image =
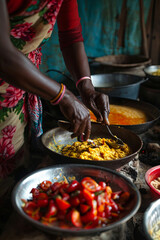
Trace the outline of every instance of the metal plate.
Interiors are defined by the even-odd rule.
[[[114,169],[118,168],[129,162],[130,160],[134,159],[140,150],[142,146],[142,142],[140,138],[134,133],[127,129],[118,127],[116,126],[110,126],[112,133],[121,139],[127,144],[128,144],[132,151],[132,153],[128,156],[116,160],[98,161],[93,161],[67,157],[61,154],[61,150],[64,146],[68,144],[72,144],[73,142],[77,141],[77,138],[72,139],[71,137],[71,133],[59,127],[57,128],[52,129],[48,131],[41,136],[41,141],[44,148],[49,154],[53,159],[56,164],[64,163],[69,164],[67,163],[86,164],[92,164],[106,167]],[[96,123],[92,123],[92,126],[91,139],[98,137],[104,137],[106,138],[108,133],[105,126]],[[52,151],[50,148],[52,145]]]
[[[13,205],[16,210],[21,216],[32,224],[36,227],[46,232],[56,235],[65,235],[63,236],[69,235],[73,236],[78,235],[78,236],[93,235],[99,234],[99,233],[113,229],[119,226],[127,221],[132,217],[133,217],[139,208],[141,200],[139,191],[133,183],[129,179],[115,171],[101,167],[90,165],[84,165],[68,164],[66,165],[61,165],[53,166],[36,171],[28,175],[21,180],[15,187],[12,193],[12,201]],[[109,181],[111,188],[115,191],[123,190],[124,191],[129,191],[131,195],[130,201],[128,203],[127,208],[114,223],[112,223],[105,227],[98,228],[87,230],[89,229],[79,230],[73,229],[71,230],[58,227],[47,226],[37,221],[32,219],[23,212],[22,207],[22,203],[21,199],[27,199],[31,198],[30,190],[35,187],[44,180],[49,180],[53,182],[58,181],[64,180],[63,177],[64,176],[67,178],[75,176],[78,181],[87,176],[91,177],[97,181]]]

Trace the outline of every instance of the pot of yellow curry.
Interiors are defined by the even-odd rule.
[[[71,138],[72,133],[62,128],[58,127],[50,130],[45,133],[41,136],[41,142],[45,150],[50,156],[53,160],[53,164],[77,163],[78,164],[92,164],[101,166],[113,169],[117,169],[135,158],[142,146],[142,142],[139,136],[133,132],[127,129],[117,126],[109,126],[112,133],[124,141],[124,145],[115,148],[112,139],[107,135],[108,133],[106,130],[105,126],[96,123],[92,123],[92,127],[90,139],[89,141],[80,142],[77,138]]]
[[[114,97],[110,97],[109,99],[110,103],[110,110],[109,119],[110,125],[123,127],[132,131],[136,133],[136,134],[140,134],[145,132],[150,128],[157,122],[160,117],[160,109],[159,109],[155,106],[149,103],[142,101],[135,100],[123,98]],[[92,112],[90,110],[91,121],[96,122],[96,118]]]

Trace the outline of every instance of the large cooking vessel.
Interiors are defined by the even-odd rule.
[[[110,96],[115,97],[119,97],[133,99],[137,99],[139,95],[140,84],[141,84],[147,81],[149,79],[142,77],[129,74],[117,73],[111,73],[105,74],[107,73],[103,74],[96,74],[91,76],[93,85],[97,91],[107,94]]]
[[[120,159],[115,160],[101,161],[96,161],[84,160],[75,158],[67,157],[61,154],[61,150],[64,146],[68,144],[72,144],[73,142],[77,141],[77,138],[72,139],[71,136],[72,133],[68,132],[68,131],[61,128],[60,127],[52,129],[48,131],[41,136],[41,141],[45,151],[52,157],[54,163],[57,164],[79,163],[80,164],[92,164],[101,166],[113,169],[116,169],[126,164],[133,159],[134,159],[140,150],[142,146],[142,142],[140,138],[134,133],[131,131],[124,128],[119,127],[115,126],[110,126],[110,128],[113,134],[120,138],[127,144],[128,144],[132,151],[130,155]],[[91,139],[98,137],[103,137],[107,138],[108,132],[105,126],[96,123],[92,123],[92,126]]]
[[[150,128],[157,122],[160,117],[160,109],[149,103],[142,101],[135,100],[122,98],[110,97],[109,99],[111,104],[123,106],[131,107],[141,111],[145,113],[147,120],[146,122],[142,124],[130,125],[118,125],[120,126],[130,130],[136,133],[136,134],[140,134],[145,132]],[[157,100],[158,102],[158,99]]]
[[[126,55],[120,54],[122,55],[111,55],[99,57],[87,57],[89,58],[91,62],[99,63],[103,65],[110,66],[116,68],[132,68],[146,65],[151,63],[151,59],[144,56],[136,55]]]

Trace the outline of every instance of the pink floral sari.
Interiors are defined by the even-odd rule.
[[[29,94],[5,82],[5,79],[0,79],[0,185],[1,187],[2,179],[9,175],[19,164],[16,160],[20,157],[15,155],[20,152],[24,143],[24,132],[27,125],[30,127],[32,134],[39,136],[42,134],[42,105],[39,97],[32,94]],[[11,30],[10,35],[11,40],[15,47],[25,54],[38,69],[41,62],[41,47],[50,37],[60,8],[63,0],[32,0],[29,6],[21,13],[11,18],[10,19]]]

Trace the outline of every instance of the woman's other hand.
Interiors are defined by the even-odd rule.
[[[107,95],[96,91],[95,90],[92,84],[91,80],[88,79],[83,81],[78,84],[78,89],[80,93],[82,100],[85,105],[89,109],[93,112],[97,119],[97,121],[101,122],[105,124],[109,124],[108,117],[110,111],[109,104],[109,99]]]

